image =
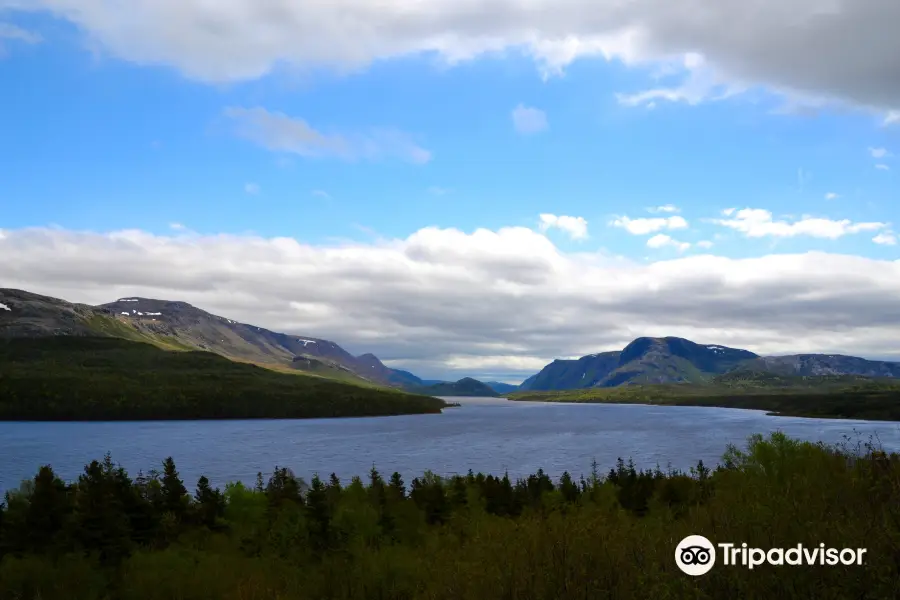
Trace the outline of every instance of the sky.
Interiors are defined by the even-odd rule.
[[[553,360],[621,348],[635,337],[672,335],[769,354],[827,351],[900,361],[900,61],[900,4],[894,0],[406,0],[303,0],[0,0],[0,189],[0,284],[93,305],[132,295],[186,301],[211,312],[270,329],[334,340],[353,353],[373,352],[388,364],[427,378],[520,381]]]

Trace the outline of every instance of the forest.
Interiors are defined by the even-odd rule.
[[[280,373],[250,364],[234,362],[213,353],[200,351],[180,352],[163,350],[148,344],[113,338],[59,336],[50,338],[25,338],[0,340],[0,420],[92,420],[314,418],[393,415],[423,413],[440,413],[448,404],[439,399],[382,388],[364,387],[304,374]]]
[[[374,465],[366,477],[343,481],[325,472],[303,482],[287,467],[278,467],[252,485],[231,482],[219,490],[203,476],[189,490],[171,457],[146,473],[129,474],[108,456],[88,463],[76,481],[63,482],[48,465],[8,494],[0,514],[0,598],[21,600],[280,599],[530,599],[809,598],[894,598],[900,578],[900,456],[883,452],[876,443],[849,440],[834,446],[797,441],[777,432],[768,437],[752,436],[744,447],[730,446],[713,469],[701,462],[688,471],[639,469],[621,458],[605,472],[596,465],[589,474],[551,478],[542,471],[514,481],[506,475],[472,473],[443,477],[427,472],[407,482],[400,474],[382,475]],[[677,542],[693,533],[713,540],[766,548],[820,545],[868,549],[862,566],[764,566],[754,569],[717,565],[707,574],[693,578],[678,570],[673,556]]]
[[[651,404],[681,406],[700,406],[763,410],[773,415],[824,418],[900,421],[900,383],[895,379],[882,379],[848,375],[816,376],[781,376],[769,373],[737,372],[717,377],[706,383],[688,383],[645,385],[626,385],[609,388],[593,388],[553,391],[529,391],[515,392],[509,395],[509,400],[551,402]]]

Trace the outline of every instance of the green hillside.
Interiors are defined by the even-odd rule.
[[[391,390],[368,388],[311,376],[276,372],[253,365],[235,362],[209,352],[170,352],[148,344],[113,338],[61,336],[46,338],[14,338],[0,341],[0,420],[118,420],[261,418],[307,418],[439,413],[446,404],[438,399]]]
[[[617,387],[553,391],[520,391],[508,396],[510,400],[524,401],[708,406],[764,410],[775,415],[880,420],[900,420],[900,381],[893,379],[879,379],[850,375],[818,376],[791,376],[746,371],[725,374],[712,378],[706,383],[643,385],[630,384]]]

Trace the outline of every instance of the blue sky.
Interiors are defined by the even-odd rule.
[[[691,43],[671,48],[664,59],[631,45],[559,60],[516,49],[512,39],[502,53],[481,53],[464,44],[450,50],[411,34],[408,52],[379,39],[354,50],[351,32],[325,32],[349,50],[322,57],[307,48],[258,47],[239,26],[217,32],[226,46],[183,44],[203,37],[193,16],[168,15],[174,34],[153,29],[153,3],[135,2],[149,16],[145,28],[94,1],[53,4],[0,2],[0,83],[11,92],[0,96],[0,227],[8,240],[41,227],[62,234],[107,236],[121,230],[138,230],[155,239],[211,239],[226,233],[241,239],[288,238],[315,249],[407,243],[416,232],[454,228],[471,237],[477,229],[527,228],[551,241],[553,252],[574,260],[583,255],[622,257],[640,265],[710,254],[731,260],[821,252],[881,261],[896,261],[895,224],[899,222],[900,127],[890,91],[861,85],[859,94],[841,79],[797,77],[796,86],[771,64],[741,71],[731,53],[711,45],[698,66]],[[533,365],[560,353],[512,341],[497,356],[531,357]],[[89,299],[130,287],[125,283],[98,280],[89,294],[74,284],[59,290]],[[353,334],[349,345],[370,350],[377,332],[399,326],[387,318],[367,337]],[[270,325],[316,327],[316,323],[282,312]],[[426,370],[455,361],[471,371],[464,352],[437,356]],[[390,347],[381,352],[414,367],[417,351]],[[49,284],[12,271],[0,275],[44,290]],[[659,23],[647,20],[646,30],[675,45]],[[222,51],[245,43],[254,60]],[[179,293],[178,283],[164,282],[154,288],[160,293]],[[571,354],[608,343],[584,339]],[[448,18],[445,30],[464,39],[466,32]],[[232,0],[222,5],[222,20],[228,7],[253,5]],[[518,368],[500,360],[491,373]],[[335,327],[309,334],[347,334]],[[283,303],[304,300],[284,291]],[[734,91],[727,99],[713,98],[722,89]],[[713,73],[717,87],[699,84]],[[472,53],[449,65],[447,57]]]

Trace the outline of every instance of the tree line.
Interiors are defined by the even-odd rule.
[[[0,597],[13,599],[312,598],[478,599],[807,597],[826,598],[893,598],[900,571],[900,457],[867,445],[837,447],[798,441],[775,434],[751,437],[745,449],[730,447],[713,470],[701,462],[688,471],[639,469],[623,459],[603,474],[595,467],[585,476],[563,475],[555,480],[540,470],[524,479],[473,472],[444,478],[429,472],[407,483],[399,473],[384,477],[374,466],[366,477],[343,482],[334,474],[304,482],[287,467],[276,467],[267,478],[260,473],[254,486],[231,482],[219,490],[202,476],[189,491],[170,457],[156,470],[131,476],[108,456],[90,462],[75,482],[63,482],[48,464],[6,497],[0,513]],[[713,540],[768,548],[798,545],[868,548],[864,566],[757,567],[753,572],[726,566],[695,579],[678,572],[674,560],[675,544],[691,533]]]
[[[275,372],[258,366],[234,362],[213,353],[165,351],[148,344],[119,339],[62,336],[51,338],[0,340],[0,420],[92,420],[314,418],[438,413],[448,405],[439,399],[382,389],[363,387],[308,375]]]

